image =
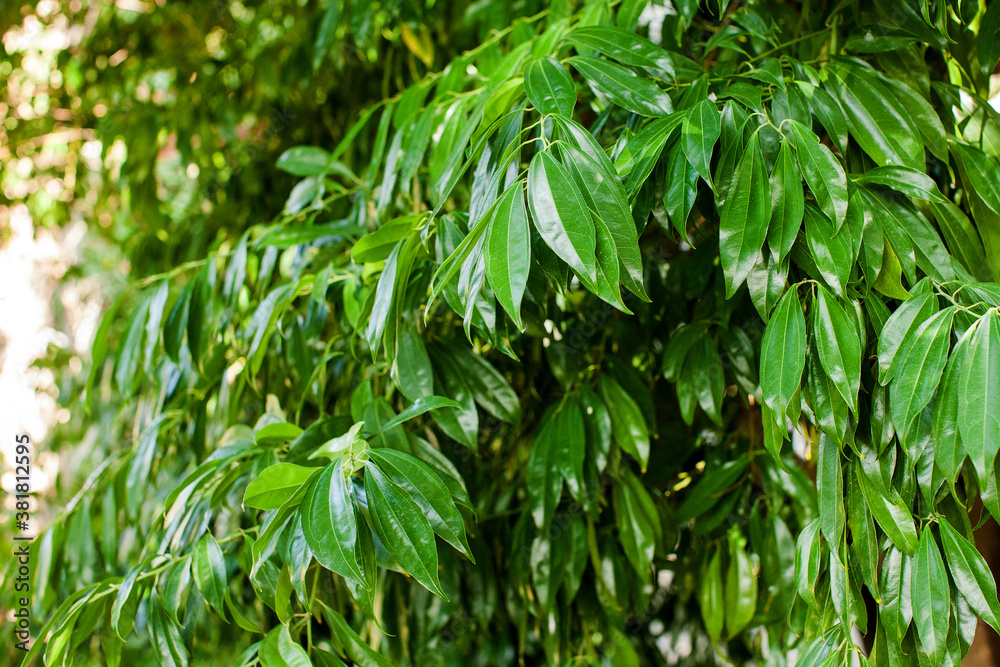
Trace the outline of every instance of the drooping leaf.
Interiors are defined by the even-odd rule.
[[[731,298],[746,278],[758,256],[765,240],[771,213],[771,197],[767,171],[756,133],[749,141],[738,166],[732,195],[728,197],[720,215],[720,254],[726,282],[726,297]]]

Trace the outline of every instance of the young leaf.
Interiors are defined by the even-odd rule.
[[[206,534],[197,544],[194,550],[192,562],[192,571],[196,585],[206,601],[224,617],[223,600],[227,581],[225,559],[220,546],[212,534]]]
[[[733,637],[741,631],[752,619],[756,610],[758,585],[757,576],[752,569],[748,555],[740,543],[743,537],[735,538],[730,534],[729,541],[730,560],[725,583],[725,623],[728,637]]]
[[[243,504],[248,507],[267,510],[280,508],[292,495],[296,490],[310,479],[319,469],[282,462],[264,469],[258,477],[248,485],[244,497]]]

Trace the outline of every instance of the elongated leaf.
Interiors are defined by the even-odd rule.
[[[212,534],[207,534],[197,544],[194,550],[192,562],[192,573],[198,589],[209,604],[224,616],[223,600],[227,580],[224,555],[219,544]]]
[[[912,515],[904,505],[904,501],[894,489],[887,489],[879,477],[870,475],[864,472],[861,466],[856,466],[856,472],[863,494],[875,520],[897,548],[907,555],[913,555],[917,546],[918,538]]]
[[[878,350],[879,382],[884,385],[888,384],[896,375],[899,363],[897,359],[904,341],[911,340],[913,333],[923,322],[937,311],[937,301],[935,295],[924,293],[907,300],[887,320],[879,337]]]
[[[571,117],[576,100],[576,90],[571,76],[559,62],[550,56],[533,60],[525,67],[524,83],[527,97],[539,112],[543,114],[559,114],[566,117]]]
[[[606,226],[613,242],[621,268],[619,275],[625,287],[645,301],[650,300],[643,289],[643,264],[638,245],[638,237],[626,194],[611,162],[601,150],[585,151],[575,146],[559,146],[567,168],[573,176],[595,219],[595,226],[598,221]]]
[[[615,440],[623,450],[638,461],[644,473],[649,462],[650,438],[647,425],[638,406],[630,395],[617,382],[607,375],[601,374],[599,381],[599,393],[611,416],[612,432]]]
[[[509,423],[518,423],[520,419],[520,399],[503,375],[486,359],[463,347],[452,352],[451,359],[456,370],[462,374],[476,402],[496,418]]]
[[[730,560],[725,583],[725,614],[727,636],[732,637],[739,633],[752,619],[756,610],[758,585],[757,577],[752,568],[747,553],[734,537],[730,535],[729,544]]]
[[[301,509],[303,531],[307,544],[320,564],[331,571],[356,581],[366,581],[355,555],[355,545],[358,538],[358,528],[351,498],[346,484],[342,458],[329,465],[313,480],[304,497]]]
[[[660,526],[660,519],[652,500],[637,478],[630,475],[621,483],[615,485],[612,498],[619,535],[626,557],[643,580],[649,580],[652,562]]]
[[[855,323],[836,299],[820,286],[815,304],[814,327],[817,346],[822,366],[852,410],[857,413],[857,399],[860,386],[861,356],[861,348]]]
[[[598,25],[575,28],[566,38],[573,44],[596,51],[624,65],[638,67],[658,68],[669,75],[673,75],[673,61],[671,55],[661,47],[631,31],[608,25]]]
[[[438,475],[429,465],[406,453],[386,448],[376,448],[367,451],[370,458],[388,478],[400,486],[420,508],[436,534],[475,562],[467,541],[464,521],[454,502],[448,489]]]
[[[968,346],[971,336],[967,335],[953,349],[944,372],[935,409],[932,429],[935,465],[949,483],[954,484],[966,457],[966,451],[959,436],[958,415],[961,383],[967,358]]]
[[[790,252],[801,227],[804,213],[804,196],[801,177],[790,142],[782,141],[769,181],[772,200],[771,217],[768,227],[767,241],[773,257],[780,263]]]
[[[604,60],[583,56],[575,56],[568,59],[572,65],[590,84],[594,89],[605,95],[620,107],[644,116],[666,116],[672,112],[672,104],[669,96],[651,80],[640,76],[628,68]]]
[[[367,466],[365,473],[365,489],[373,530],[396,563],[432,593],[447,600],[439,582],[437,549],[431,525],[421,509],[405,490],[390,479],[376,466]]]
[[[245,506],[260,509],[278,509],[293,495],[295,491],[310,479],[319,469],[282,462],[264,469],[258,477],[247,486],[243,502]]]
[[[721,549],[718,549],[702,571],[699,589],[699,602],[703,622],[710,639],[714,642],[718,642],[723,628],[724,616],[724,607],[723,586],[721,564]]]
[[[766,236],[771,212],[771,198],[767,172],[757,135],[753,134],[737,167],[736,180],[720,216],[720,232],[719,247],[726,285],[726,297],[731,298],[744,281],[758,258]]]
[[[521,188],[511,188],[506,191],[497,206],[487,228],[484,252],[486,277],[498,300],[520,330],[524,328],[521,319],[521,302],[526,286],[531,265],[530,232],[523,194]]]
[[[569,265],[591,291],[596,292],[596,279],[597,275],[595,229],[582,195],[566,170],[548,153],[540,152],[531,161],[528,176],[528,201],[534,225],[542,238],[555,254]]]
[[[889,547],[883,562],[880,579],[882,604],[880,612],[880,619],[885,630],[886,638],[900,646],[913,616],[913,611],[911,598],[912,578],[911,558],[897,548]]]
[[[409,406],[397,415],[387,422],[381,425],[372,435],[376,435],[387,431],[392,428],[417,417],[430,411],[445,408],[453,408],[461,409],[462,405],[456,401],[442,396],[428,396],[418,398]]]
[[[993,474],[993,463],[1000,445],[1000,317],[993,308],[978,321],[967,352],[967,360],[960,385],[958,415],[960,434],[982,484]]]
[[[805,321],[796,289],[791,287],[779,301],[765,331],[761,347],[760,380],[764,402],[772,411],[780,423],[784,423],[789,403],[799,388],[805,364],[806,342]]]
[[[921,648],[932,664],[939,664],[944,656],[949,623],[950,589],[948,578],[937,543],[928,525],[922,532],[912,565],[911,596],[913,611],[913,622],[921,644]]]
[[[719,111],[714,102],[706,99],[692,108],[685,117],[682,126],[682,143],[683,149],[690,163],[698,173],[710,186],[714,187],[712,183],[710,165],[714,147],[721,133],[721,123]]]
[[[819,504],[819,514],[820,526],[824,537],[833,550],[837,550],[845,529],[846,516],[844,505],[843,477],[841,463],[841,453],[837,443],[824,434],[820,436],[818,448],[817,476],[816,481]]]
[[[949,571],[959,591],[978,616],[996,630],[1000,626],[1000,607],[995,580],[986,562],[974,545],[953,528],[947,520],[941,520],[938,524]]]
[[[920,325],[914,333],[912,341],[907,347],[906,356],[900,363],[898,376],[890,385],[890,407],[896,431],[905,447],[917,428],[921,413],[931,399],[939,383],[946,363],[951,340],[951,329],[956,310],[948,308],[936,314]]]
[[[135,616],[142,590],[141,586],[136,588],[136,581],[141,572],[141,568],[135,568],[124,578],[119,586],[117,595],[112,606],[111,622],[115,632],[122,641],[126,641],[133,628]]]
[[[787,124],[790,129],[794,142],[799,165],[802,173],[820,208],[833,223],[836,230],[840,229],[845,220],[848,206],[848,196],[846,176],[841,165],[827,148],[819,142],[818,138],[810,129],[791,119]]]
[[[537,528],[547,530],[559,500],[563,484],[563,478],[556,460],[558,455],[554,419],[555,409],[551,408],[542,418],[539,428],[532,442],[526,473],[527,491],[533,519]]]
[[[815,589],[821,566],[820,520],[816,518],[806,524],[800,533],[796,544],[795,567],[795,581],[798,594],[809,604],[815,607],[817,603]]]

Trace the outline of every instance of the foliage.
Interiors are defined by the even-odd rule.
[[[281,664],[626,664],[785,662],[794,648],[802,665],[843,662],[855,651],[850,628],[867,628],[869,661],[875,665],[959,664],[981,618],[1000,630],[994,578],[971,542],[976,501],[1000,519],[995,464],[1000,432],[1000,118],[988,103],[990,75],[1000,57],[1000,4],[937,1],[830,4],[675,2],[676,11],[630,0],[554,7],[515,21],[361,113],[337,141],[289,148],[276,167],[298,179],[274,222],[219,227],[201,258],[134,281],[105,315],[76,407],[114,416],[103,462],[37,544],[37,607],[49,621],[35,649],[56,665],[74,654],[100,662],[153,655],[165,666],[222,662]]]

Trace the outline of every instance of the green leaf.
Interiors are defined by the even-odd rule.
[[[533,520],[538,529],[547,530],[560,498],[563,480],[557,460],[559,443],[556,442],[555,413],[556,407],[552,407],[543,415],[539,428],[532,441],[526,472],[527,492]]]
[[[188,667],[188,652],[180,633],[178,625],[166,612],[158,597],[154,595],[150,601],[150,612],[149,627],[152,644],[156,653],[158,662],[161,667]]]
[[[259,476],[247,486],[243,502],[244,506],[260,509],[278,509],[293,495],[296,490],[310,479],[320,469],[306,467],[282,462],[264,469]]]
[[[855,322],[833,296],[828,293],[825,288],[819,286],[815,306],[813,327],[820,360],[824,369],[854,413],[857,414],[858,404],[857,400],[860,387],[861,357],[861,347]]]
[[[976,322],[976,328],[968,348],[967,360],[960,384],[958,414],[959,429],[962,441],[975,467],[981,484],[993,473],[993,465],[1000,443],[1000,317],[996,309],[991,309]]]
[[[317,72],[325,59],[336,36],[336,32],[341,9],[341,3],[332,0],[328,5],[317,33],[314,49],[312,64],[313,72]]]
[[[531,265],[530,241],[531,237],[523,193],[520,187],[507,189],[496,207],[488,225],[484,249],[485,275],[497,299],[513,320],[518,329],[523,331],[524,327],[521,318],[521,303],[526,286]]]
[[[710,165],[715,144],[718,140],[721,132],[721,123],[719,111],[714,102],[705,99],[691,109],[684,118],[682,126],[682,146],[685,154],[690,163],[701,177],[713,188]]]
[[[913,518],[899,493],[890,487],[887,489],[878,474],[870,475],[859,464],[855,471],[867,504],[874,518],[895,546],[907,555],[912,555],[917,547],[918,537]]]
[[[722,425],[722,416],[721,411],[725,388],[725,381],[723,363],[715,343],[712,338],[705,336],[693,345],[686,364],[691,364],[692,379],[698,396],[699,403],[703,409],[715,423]]]
[[[761,345],[760,384],[764,402],[774,414],[780,424],[784,424],[790,401],[800,387],[802,374],[805,366],[806,342],[805,322],[796,286],[787,290],[777,305],[767,325]]]
[[[526,66],[524,76],[525,91],[530,102],[541,114],[557,114],[567,117],[572,116],[576,100],[576,90],[571,75],[556,59],[550,56],[533,60]]]
[[[952,322],[955,316],[955,309],[949,308],[936,314],[921,324],[915,331],[911,342],[906,346],[906,355],[901,361],[896,379],[890,384],[890,408],[896,431],[904,448],[917,430],[921,414],[935,393],[947,360],[951,339]]]
[[[651,80],[640,76],[628,68],[604,60],[583,56],[575,56],[568,59],[573,66],[590,84],[597,91],[605,95],[620,107],[643,116],[666,116],[672,112],[672,104],[669,96]]]
[[[462,405],[456,401],[442,396],[429,396],[418,398],[409,406],[397,415],[382,425],[375,431],[371,433],[372,436],[385,432],[392,428],[417,417],[430,411],[445,408],[461,409]]]
[[[597,276],[595,229],[582,195],[569,174],[549,153],[539,152],[531,161],[528,176],[528,202],[535,228],[552,251],[571,267],[588,289],[595,293]]]
[[[322,148],[310,146],[296,146],[285,151],[279,156],[276,166],[283,171],[301,177],[321,175],[327,172],[330,161],[330,154]]]
[[[911,597],[912,582],[912,570],[911,559],[897,548],[890,547],[884,558],[880,577],[882,602],[879,616],[885,630],[886,638],[898,645],[902,643],[913,615],[913,609]],[[916,538],[914,538],[914,548],[916,548]]]
[[[977,615],[996,630],[1000,627],[1000,607],[995,580],[986,561],[973,544],[952,527],[947,520],[940,520],[938,524],[949,571],[960,593]]]
[[[371,263],[384,261],[388,259],[400,241],[409,235],[423,220],[423,215],[410,215],[394,219],[384,224],[373,232],[362,237],[355,242],[351,249],[351,258],[357,263]]]
[[[937,468],[952,486],[956,481],[967,454],[959,436],[958,416],[961,385],[971,335],[966,334],[952,351],[942,378],[940,391],[935,408],[932,429],[934,460]]]
[[[467,541],[464,521],[451,496],[450,492],[436,472],[429,465],[406,453],[386,448],[375,448],[368,450],[368,456],[390,480],[399,485],[420,508],[434,532],[475,563]]]
[[[989,74],[994,70],[1000,58],[1000,3],[993,1],[986,7],[986,11],[980,21],[978,36],[976,42],[977,54],[982,74]]]
[[[447,599],[441,587],[438,575],[438,562],[437,549],[431,525],[421,509],[406,491],[386,476],[377,466],[367,465],[364,485],[373,529],[388,552],[400,567],[431,592],[442,598]]]
[[[899,353],[905,342],[911,340],[914,331],[938,309],[936,297],[928,292],[910,297],[889,318],[883,327],[878,344],[879,383],[883,385],[888,384],[896,375],[899,364]]]
[[[746,469],[749,460],[745,455],[732,460],[728,461],[718,468],[707,470],[705,476],[695,484],[691,492],[675,513],[675,519],[678,524],[682,524],[701,515],[711,509],[718,500],[717,494],[730,488],[740,477]]]
[[[687,222],[696,199],[698,174],[685,156],[681,144],[677,143],[668,152],[666,164],[663,202],[669,218],[682,240],[692,246],[692,242],[687,233]]]
[[[950,589],[947,573],[936,541],[929,525],[922,530],[917,550],[912,562],[911,597],[913,612],[913,622],[920,641],[921,648],[932,664],[939,664],[944,656],[949,623]]]
[[[306,542],[321,566],[333,572],[356,581],[366,581],[355,555],[355,547],[358,536],[358,527],[353,507],[353,502],[345,480],[343,459],[339,459],[323,469],[322,473],[313,481],[307,490],[301,506],[302,526]]]
[[[270,447],[295,440],[298,436],[302,434],[303,429],[294,424],[283,422],[280,422],[267,425],[255,432],[254,437],[256,444],[266,447]]]
[[[286,625],[280,625],[267,633],[261,643],[258,652],[258,657],[262,667],[312,667],[312,663],[304,649],[297,643],[292,640]]]
[[[624,553],[643,581],[650,580],[651,567],[660,526],[660,519],[652,500],[640,481],[629,472],[621,483],[614,485],[612,499],[619,536]]]
[[[772,200],[771,217],[768,227],[767,242],[773,258],[780,263],[790,252],[802,225],[804,210],[804,196],[801,177],[790,142],[782,141],[769,181]]]
[[[122,641],[126,641],[132,630],[138,605],[143,589],[135,586],[137,578],[141,574],[142,568],[138,567],[131,570],[122,581],[118,588],[118,592],[112,606],[111,623],[117,635]]]
[[[819,520],[823,536],[834,550],[840,544],[846,525],[842,468],[841,463],[841,453],[837,443],[823,433],[819,437],[816,482],[819,504]]]
[[[758,584],[757,577],[752,568],[748,555],[740,543],[744,538],[730,535],[729,542],[730,561],[725,584],[725,623],[728,637],[732,638],[740,632],[752,619],[756,610]]]
[[[723,586],[721,566],[721,548],[716,550],[714,554],[703,569],[699,586],[699,603],[702,617],[708,636],[713,643],[717,643],[720,639],[724,620],[724,607]]]
[[[363,440],[360,434],[365,425],[365,421],[360,421],[355,423],[345,432],[340,435],[328,440],[311,452],[308,458],[311,460],[322,457],[335,461],[351,449],[359,439]]]
[[[638,236],[629,206],[627,196],[613,165],[600,148],[590,151],[567,144],[559,146],[567,168],[574,177],[596,223],[605,225],[611,237],[620,265],[619,275],[626,288],[645,301],[650,301],[643,288],[643,263],[638,244]]]
[[[124,339],[119,347],[115,363],[115,379],[120,390],[124,394],[128,395],[132,393],[134,387],[139,383],[143,349],[142,344],[150,301],[148,297],[143,299],[138,308],[134,312],[128,323]]]
[[[720,235],[719,242],[721,261],[725,276],[726,298],[731,298],[742,284],[757,260],[766,237],[771,211],[771,198],[767,171],[758,141],[758,136],[755,132],[749,141],[737,168],[735,183],[720,214]]]
[[[846,176],[843,168],[826,146],[822,145],[816,135],[808,128],[793,120],[787,122],[791,131],[801,171],[820,208],[833,223],[835,230],[839,231],[846,218],[848,203],[848,196]]]
[[[521,416],[520,399],[503,375],[485,358],[464,347],[461,347],[452,351],[450,356],[455,368],[464,378],[476,402],[497,419],[512,424],[519,423]]]
[[[434,385],[433,370],[422,337],[409,327],[402,327],[398,333],[396,354],[393,369],[393,376],[397,385],[404,396],[413,401],[419,398],[434,395]]]
[[[613,437],[623,451],[637,460],[644,473],[649,462],[650,438],[647,425],[638,406],[633,399],[617,382],[607,375],[601,373],[598,387],[601,398],[610,413]]]
[[[852,136],[866,153],[879,165],[902,165],[923,171],[925,162],[923,145],[917,135],[917,131],[905,110],[896,100],[894,94],[883,85],[865,68],[840,62],[826,70],[834,74],[828,80],[832,92],[837,96],[848,120]]]
[[[795,564],[795,579],[796,587],[800,597],[813,607],[817,605],[815,590],[821,566],[821,538],[820,521],[818,518],[812,520],[805,525],[799,535],[796,543]]]
[[[673,61],[671,55],[660,46],[638,35],[633,31],[609,25],[598,25],[575,28],[567,37],[567,41],[577,46],[596,51],[626,66],[650,68],[657,68],[672,76],[673,72]]]
[[[219,543],[210,533],[201,538],[194,549],[192,561],[192,572],[196,585],[204,598],[220,615],[225,616],[223,600],[227,582],[225,559]]]

